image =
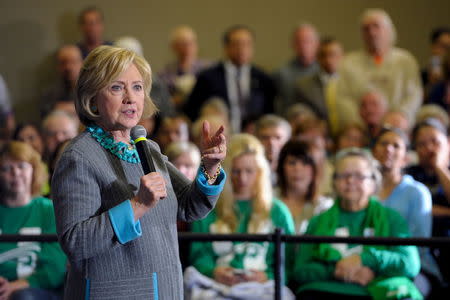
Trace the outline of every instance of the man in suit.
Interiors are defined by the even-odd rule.
[[[326,38],[321,41],[318,52],[318,60],[320,67],[319,71],[301,78],[297,82],[295,94],[295,101],[304,104],[312,109],[320,119],[330,121],[330,125],[332,125],[333,114],[335,114],[336,107],[334,99],[330,99],[333,97],[333,93],[332,89],[338,75],[337,70],[340,62],[343,56],[343,49],[340,43],[335,38]]]
[[[249,28],[243,25],[235,25],[227,30],[224,35],[223,39],[225,58],[223,61],[205,70],[198,75],[197,81],[184,107],[184,111],[193,121],[197,118],[202,104],[212,97],[220,97],[224,99],[230,110],[230,115],[231,125],[233,132],[238,132],[241,130],[242,122],[260,115],[273,112],[273,102],[275,91],[271,78],[261,70],[251,64],[253,57],[253,50],[254,34]]]

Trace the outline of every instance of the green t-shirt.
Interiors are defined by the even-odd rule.
[[[273,263],[274,247],[273,243],[267,242],[222,242],[202,243],[196,242],[191,245],[190,261],[193,266],[202,273],[207,276],[212,277],[214,269],[218,266],[230,266],[237,269],[243,269],[248,270],[253,269],[265,272],[271,280],[273,277]],[[276,227],[282,228],[285,234],[294,234],[295,229],[293,220],[287,206],[278,199],[274,199],[270,215],[270,219],[264,223],[259,233],[272,233]],[[251,201],[236,201],[236,208],[239,223],[237,228],[236,233],[248,233],[247,227],[252,213]],[[192,231],[202,233],[217,233],[216,226],[217,215],[214,209],[207,217],[202,220],[194,222],[192,226]],[[290,259],[292,259],[292,247],[286,245],[286,266],[292,265]]]
[[[361,256],[362,264],[373,270],[377,276],[391,277],[402,276],[412,278],[420,271],[420,260],[416,246],[391,246],[383,247],[346,244],[331,244],[331,248],[338,251],[342,258],[356,253]],[[315,256],[321,244],[310,244],[304,243],[296,254],[295,270],[292,277],[300,286],[298,292],[305,290],[317,290],[356,295],[369,295],[367,288],[356,284],[342,282],[334,278],[335,261],[316,260]],[[369,237],[374,236],[374,228],[364,226],[367,215],[367,209],[356,212],[349,212],[339,209],[338,222],[334,234],[336,236],[362,236]],[[387,219],[388,236],[397,237],[409,237],[408,227],[404,219],[397,212],[384,207],[384,212]],[[330,213],[327,211],[311,219],[306,234],[317,235],[318,228],[324,224],[328,224]]]
[[[66,266],[66,257],[58,243],[18,242],[16,243],[0,243],[0,276],[4,277],[11,281],[19,279],[26,279],[32,287],[49,288],[55,288],[59,286],[63,283]],[[55,220],[52,201],[43,197],[39,197],[34,199],[28,204],[21,207],[7,207],[0,204],[0,234],[56,234]]]

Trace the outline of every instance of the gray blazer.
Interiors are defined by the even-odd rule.
[[[191,182],[186,178],[161,154],[157,145],[151,142],[153,160],[156,168],[165,178],[168,195],[140,219],[142,231],[141,236],[124,244],[119,243],[109,217],[108,210],[134,196],[139,188],[140,178],[143,174],[141,165],[126,162],[121,160],[102,147],[88,132],[84,132],[74,139],[64,152],[56,168],[52,182],[52,189],[58,236],[61,246],[71,261],[65,288],[64,299],[182,299],[182,280],[181,265],[179,259],[176,219],[190,222],[205,217],[214,206],[219,195],[207,196],[200,190],[197,181]]]

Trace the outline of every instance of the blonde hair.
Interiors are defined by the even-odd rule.
[[[200,164],[201,158],[200,152],[197,146],[194,144],[190,142],[183,141],[179,141],[177,142],[173,142],[168,145],[165,151],[165,153],[167,156],[170,162],[172,162],[185,153],[188,153],[197,167],[197,169]]]
[[[272,187],[270,179],[270,168],[265,156],[263,146],[257,138],[249,134],[237,134],[232,137],[228,146],[228,153],[224,163],[224,169],[231,175],[232,164],[233,160],[238,157],[243,155],[250,154],[254,156],[256,162],[257,172],[257,176],[254,188],[254,194],[251,202],[252,212],[247,229],[247,233],[257,233],[261,231],[261,226],[266,222],[270,215],[270,211],[272,207]],[[218,231],[222,233],[234,232],[237,228],[239,221],[236,215],[235,206],[235,201],[231,184],[227,181],[224,189],[218,201],[216,209],[217,215],[217,220],[216,222]]]
[[[152,81],[152,72],[150,66],[146,60],[132,51],[118,47],[106,46],[101,46],[94,49],[87,57],[81,70],[76,87],[76,96],[75,107],[80,120],[84,125],[88,126],[98,121],[100,117],[92,108],[95,98],[99,92],[114,80],[132,64],[134,64],[143,78],[144,92],[145,97],[143,118],[152,116],[158,110],[150,97],[150,93]]]
[[[34,196],[40,195],[44,184],[48,178],[48,173],[39,153],[36,151],[29,145],[23,142],[15,141],[10,141],[4,145],[0,152],[0,164],[2,164],[5,159],[8,158],[19,161],[24,161],[31,164],[33,169],[32,181],[31,188],[31,195]]]

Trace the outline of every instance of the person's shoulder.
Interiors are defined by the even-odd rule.
[[[412,62],[416,63],[416,60],[412,53],[405,49],[396,47],[392,49],[392,55],[394,59],[403,61]]]
[[[422,191],[423,190],[427,190],[427,187],[422,183],[414,179],[412,175],[406,174],[403,177],[403,183],[410,189],[414,190],[418,190]]]
[[[48,198],[42,196],[38,196],[38,197],[33,198],[31,202],[32,206],[39,209],[49,211],[53,211],[53,201]]]
[[[99,143],[93,138],[92,137],[90,133],[86,131],[83,131],[69,142],[63,154],[70,153],[85,154],[94,155],[97,151],[99,147]]]

